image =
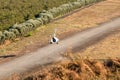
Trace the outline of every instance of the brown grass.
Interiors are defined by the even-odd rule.
[[[21,78],[21,79],[15,79],[18,80],[118,80],[120,79],[119,75],[120,77],[120,59],[117,58],[113,59],[104,60],[100,61],[102,60],[88,59],[81,59],[81,57],[76,58],[75,59],[76,55],[73,55],[74,59],[69,60],[58,63],[51,65],[46,66],[48,67],[40,68],[38,71],[34,72],[33,72],[22,77]],[[14,77],[16,78],[16,76]]]
[[[94,27],[100,23],[107,21],[108,21],[112,18],[119,16],[120,16],[120,7],[119,9],[120,5],[119,6],[120,2],[119,0],[107,0],[102,2],[101,2],[94,5],[88,8],[82,10],[67,17],[63,19],[59,20],[56,21],[47,25],[45,25],[39,28],[35,31],[33,32],[32,36],[28,37],[18,41],[16,41],[8,45],[2,46],[1,50],[0,48],[0,52],[1,56],[3,54],[14,54],[18,55],[31,52],[31,50],[33,50],[37,48],[45,45],[48,44],[49,37],[53,32],[54,28],[58,28],[58,32],[57,33],[60,38],[60,39],[64,39],[62,38],[65,37],[77,32],[80,31],[93,27]],[[62,35],[64,34],[64,36],[60,36]]]
[[[87,56],[91,58],[98,59],[105,59],[111,57],[113,58],[118,57],[120,58],[120,31],[119,33],[120,30],[116,31],[118,32],[113,32],[113,34],[103,39],[97,43],[90,46],[79,52],[82,57],[86,57],[84,56],[88,57]],[[91,53],[92,51],[92,55]]]

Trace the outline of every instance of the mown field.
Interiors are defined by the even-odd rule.
[[[77,1],[75,0],[0,0],[0,31],[6,29],[12,25],[16,23],[20,23],[26,21],[24,20],[32,19],[30,18],[34,19],[36,15],[44,9],[46,10],[51,8],[60,6],[62,4],[74,1]]]

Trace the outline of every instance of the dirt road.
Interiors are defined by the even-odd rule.
[[[94,41],[99,38],[105,35],[106,34],[107,34],[116,29],[120,29],[120,18],[116,18],[118,19],[111,20],[110,22],[107,22],[95,28],[84,31],[77,34],[61,41],[60,42],[58,45],[56,44],[49,45],[45,47],[41,48],[36,51],[29,54],[27,54],[25,55],[8,62],[4,63],[5,64],[0,64],[0,80],[4,78],[9,76],[14,73],[22,73],[31,69],[36,68],[34,67],[46,64],[53,62],[55,62],[62,59],[62,57],[60,55],[70,48],[74,48],[73,49],[87,44],[91,41]]]

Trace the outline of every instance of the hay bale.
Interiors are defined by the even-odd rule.
[[[34,27],[31,23],[24,23],[24,24],[28,29],[28,31],[32,31]]]
[[[21,23],[21,28],[20,28],[22,36],[26,36],[30,30],[29,27],[26,26],[24,22],[22,25]]]
[[[62,7],[58,7],[57,10],[59,10],[59,15],[64,15],[64,11]]]
[[[52,17],[57,17],[58,16],[60,12],[59,11],[55,6],[54,8],[47,10],[54,16]]]
[[[86,1],[86,5],[90,4],[96,1],[92,0],[84,0]]]
[[[2,31],[0,31],[0,45],[2,42]]]
[[[19,32],[21,36],[25,34],[25,30],[22,24],[19,24],[16,28]]]
[[[58,17],[63,11],[63,9],[61,7],[57,7],[56,9]]]
[[[24,22],[22,25],[23,29],[24,27],[25,33],[24,33],[25,35],[28,31],[29,33],[29,27],[26,26]]]
[[[5,40],[5,38],[6,38],[4,34],[3,33],[0,37],[0,44],[3,44]]]
[[[51,19],[53,19],[53,16],[51,12],[49,11],[44,10],[40,13],[47,13],[45,15],[49,17]]]
[[[37,27],[40,26],[41,23],[37,20],[36,20],[31,19],[25,22],[32,23],[35,29]]]
[[[98,2],[103,1],[105,0],[95,0],[95,2]]]
[[[20,25],[16,23],[17,24],[15,24],[12,26],[10,27],[13,29],[15,29]]]
[[[18,30],[16,29],[10,29],[7,31],[12,32],[17,36],[21,35],[20,34]]]
[[[53,19],[53,17],[52,13],[40,13],[39,16],[43,21],[44,25],[45,24],[49,22]]]
[[[63,14],[65,14],[69,12],[70,12],[69,4],[64,4],[60,6],[63,11]]]
[[[25,29],[26,32],[28,32],[32,30],[33,29],[33,25],[29,25],[29,23],[24,23],[22,24]]]
[[[14,32],[10,32],[6,30],[2,33],[5,35],[5,40],[12,40],[16,38],[16,34],[15,36]]]
[[[10,39],[9,31],[6,30],[2,33],[5,35],[5,39],[8,40]]]
[[[23,32],[25,32],[23,28],[22,29],[23,25],[21,24],[15,24],[10,28],[15,29],[17,29],[18,33],[19,31],[19,36],[23,36],[21,35],[25,33]]]
[[[0,31],[0,37],[2,35],[2,31]]]
[[[70,10],[73,10],[73,6],[74,7],[71,2],[70,4],[69,2],[69,6]]]
[[[15,36],[14,32],[9,32],[9,35],[10,39],[8,40],[14,40],[16,38],[16,34]]]
[[[46,16],[40,18],[43,20],[43,24],[47,24],[49,21],[48,17]]]
[[[82,6],[86,5],[86,0],[77,0],[77,2],[81,3]]]
[[[43,24],[45,24],[49,22],[50,22],[51,18],[50,20],[47,14],[48,13],[40,13],[39,16],[42,20],[43,22]]]
[[[33,23],[32,23],[28,21],[27,21],[23,24],[30,29],[28,30],[31,31],[35,28],[34,27]]]
[[[82,3],[78,2],[74,2],[72,3],[75,9],[78,8],[80,8],[82,5]]]
[[[44,24],[42,18],[36,18],[36,21],[37,19],[40,23],[40,25],[43,25]]]

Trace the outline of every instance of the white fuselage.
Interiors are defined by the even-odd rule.
[[[60,40],[56,37],[52,37],[50,41],[50,43],[58,43],[59,41]]]

